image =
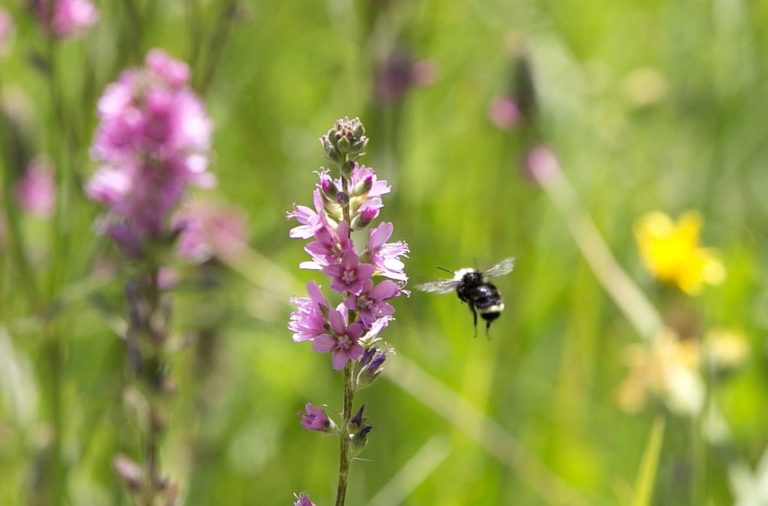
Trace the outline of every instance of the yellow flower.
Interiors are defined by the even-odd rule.
[[[635,227],[635,234],[643,261],[649,272],[661,281],[675,284],[683,291],[691,295],[698,294],[705,283],[712,285],[721,283],[725,277],[725,268],[718,258],[715,250],[702,247],[699,242],[702,219],[699,213],[691,211],[684,213],[675,224],[667,214],[656,211],[648,214],[639,219]]]

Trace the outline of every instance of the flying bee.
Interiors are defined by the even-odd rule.
[[[453,275],[453,278],[424,283],[416,286],[418,290],[426,292],[445,294],[455,290],[460,300],[468,305],[472,313],[475,332],[477,336],[477,313],[486,321],[486,336],[492,322],[499,317],[504,308],[502,297],[497,287],[487,279],[508,274],[514,269],[515,258],[506,258],[484,272],[471,268],[463,268],[453,272],[442,267],[437,268]]]

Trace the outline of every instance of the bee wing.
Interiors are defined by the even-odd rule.
[[[511,257],[503,260],[499,262],[483,273],[486,277],[496,277],[508,274],[513,270],[515,262],[515,257]]]
[[[452,292],[455,288],[458,283],[458,280],[448,279],[444,280],[439,280],[425,283],[414,286],[418,290],[426,292],[442,294],[446,294]]]

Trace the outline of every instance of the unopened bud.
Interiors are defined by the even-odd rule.
[[[367,436],[373,427],[370,425],[365,425],[357,432],[351,435],[350,440],[350,451],[352,456],[355,457],[361,454],[367,445],[368,441]]]
[[[320,179],[320,188],[323,196],[327,201],[331,202],[335,202],[337,199],[338,191],[337,187],[330,177],[326,174],[321,174]]]
[[[369,175],[364,178],[356,184],[352,191],[352,196],[359,196],[367,194],[371,190],[373,183],[373,175]]]
[[[142,470],[138,464],[129,458],[123,455],[118,455],[112,460],[113,468],[118,476],[132,493],[139,492],[144,487],[144,476]]]
[[[360,213],[356,214],[352,220],[352,228],[355,230],[360,230],[364,228],[370,224],[379,214],[379,209],[374,207],[370,207],[363,209]]]

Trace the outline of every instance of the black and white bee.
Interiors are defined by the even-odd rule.
[[[514,269],[515,258],[506,258],[484,272],[471,268],[463,268],[454,272],[441,267],[437,267],[453,275],[453,278],[424,283],[416,286],[417,290],[434,293],[445,294],[455,290],[460,300],[468,304],[473,316],[473,321],[476,337],[477,333],[477,313],[486,321],[486,336],[492,322],[499,317],[504,308],[502,297],[497,287],[487,279],[508,274]]]

